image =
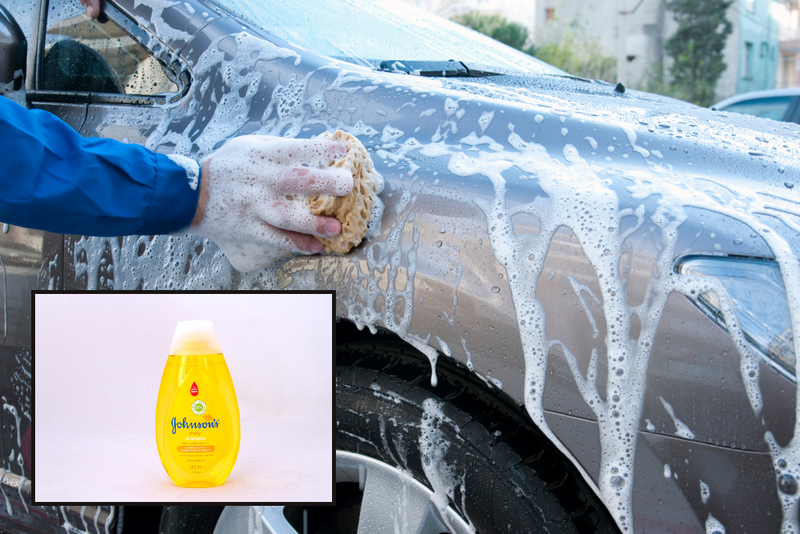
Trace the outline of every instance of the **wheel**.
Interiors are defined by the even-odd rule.
[[[337,514],[340,518],[348,509],[352,516],[374,515],[349,526],[359,534],[400,531],[435,534],[476,531],[482,534],[500,532],[618,532],[613,520],[571,464],[533,425],[525,412],[500,391],[489,387],[473,373],[452,359],[440,358],[437,366],[438,386],[430,386],[430,365],[423,355],[392,336],[380,335],[365,339],[347,341],[337,347],[337,451],[355,454],[354,462],[362,462],[360,479],[364,492],[349,490],[339,502],[341,484],[337,475]],[[417,500],[404,477],[417,482],[428,491],[428,499]],[[378,476],[370,477],[377,464],[385,466]],[[370,491],[371,480],[378,480],[377,491]],[[433,522],[432,511],[439,522]]]

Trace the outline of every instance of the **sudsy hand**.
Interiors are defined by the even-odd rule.
[[[341,232],[341,224],[335,218],[311,215],[306,196],[316,194],[347,195],[353,188],[353,175],[344,168],[327,168],[331,162],[346,155],[347,147],[339,142],[309,139],[290,139],[251,135],[235,138],[201,162],[202,172],[200,197],[197,210],[189,232],[214,240],[236,270],[245,272],[264,267],[292,252],[313,254],[322,251],[322,244],[312,236],[331,237]]]

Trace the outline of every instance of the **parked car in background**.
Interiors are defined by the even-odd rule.
[[[711,109],[722,111],[738,113],[787,122],[800,123],[800,88],[787,88],[783,89],[777,89],[756,91],[739,94],[725,99],[714,105]]]
[[[109,137],[199,159],[242,133],[306,138],[339,128],[360,138],[386,181],[380,230],[347,255],[297,256],[258,272],[236,272],[214,243],[197,236],[132,236],[105,238],[54,234],[13,227],[0,234],[5,322],[0,393],[3,397],[0,530],[11,532],[230,532],[259,518],[267,532],[767,532],[799,532],[800,425],[796,358],[800,323],[800,126],[733,114],[727,116],[670,99],[576,78],[466,29],[412,8],[357,0],[258,2],[239,0],[107,0],[108,23],[90,22],[76,0],[0,0],[9,11],[3,61],[18,61],[2,83],[7,96],[56,114],[85,136]],[[117,507],[115,503],[33,506],[31,499],[32,366],[30,290],[166,289],[334,289],[337,293],[337,454],[336,507]],[[82,426],[82,414],[63,414]]]

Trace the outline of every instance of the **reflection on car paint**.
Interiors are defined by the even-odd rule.
[[[619,124],[628,144],[617,145],[647,160],[649,174],[587,162],[569,139],[569,128],[563,126],[564,151],[555,158],[542,145],[526,140],[509,121],[506,145],[485,134],[488,127],[502,118],[482,112],[475,129],[458,141],[448,139],[464,128],[465,105],[479,105],[482,95],[454,95],[441,91],[448,84],[404,77],[402,88],[412,99],[430,96],[444,101],[427,116],[444,115],[427,143],[412,137],[388,125],[381,129],[380,143],[370,148],[388,165],[406,166],[410,183],[393,183],[389,193],[400,197],[394,222],[385,220],[383,237],[370,239],[361,253],[350,258],[348,272],[338,271],[339,260],[320,258],[304,268],[300,258],[289,278],[281,280],[280,265],[259,273],[233,273],[213,243],[193,236],[171,237],[82,238],[73,246],[77,280],[85,275],[87,288],[110,287],[121,289],[150,288],[251,287],[335,288],[349,320],[373,330],[381,324],[427,354],[434,370],[438,351],[429,345],[431,336],[409,332],[414,304],[414,283],[420,232],[414,209],[417,194],[426,184],[412,176],[419,167],[408,155],[447,159],[447,168],[457,176],[483,176],[491,182],[495,193],[492,202],[474,200],[484,214],[493,253],[506,272],[525,355],[525,405],[533,421],[572,459],[545,421],[543,403],[549,351],[564,356],[580,392],[597,417],[601,446],[601,467],[596,489],[622,529],[633,531],[632,505],[635,443],[642,414],[648,365],[655,336],[670,293],[691,294],[719,290],[712,281],[676,274],[672,268],[680,225],[686,220],[686,207],[697,207],[720,213],[745,223],[768,244],[780,266],[791,309],[793,332],[800,332],[800,264],[783,234],[800,231],[800,227],[790,214],[797,207],[767,190],[759,191],[725,185],[654,162],[649,156],[662,160],[661,152],[637,145],[637,133],[630,126]],[[165,119],[146,144],[151,148],[173,144],[175,152],[197,158],[208,154],[224,140],[238,133],[248,120],[251,103],[263,77],[256,64],[266,59],[299,62],[300,56],[243,33],[217,38],[194,67],[197,78],[187,114],[196,117],[179,131],[173,130],[169,112],[187,104],[187,99],[166,106]],[[597,274],[606,329],[608,378],[604,400],[595,383],[599,355],[594,350],[585,376],[565,341],[546,338],[544,308],[535,293],[549,247],[557,229],[570,228]],[[325,97],[330,91],[351,93],[395,86],[396,75],[347,73],[334,63],[275,86],[257,133],[296,136],[311,125],[331,129]],[[782,532],[798,532],[798,491],[789,492],[800,473],[800,399],[799,391],[794,437],[784,449],[766,432],[783,510]],[[643,303],[632,307],[620,268],[628,237],[647,228],[660,247],[655,261],[656,269]],[[759,416],[762,404],[758,381],[758,357],[743,336],[730,304],[723,303],[723,313],[741,357],[741,378],[754,413]],[[538,182],[545,195],[523,206],[506,207],[507,171],[514,167]],[[198,124],[201,101],[211,89],[211,72],[222,75],[226,93],[211,96],[215,112],[206,126]],[[530,214],[542,221],[539,234],[515,234],[511,219],[515,214]],[[373,139],[380,131],[360,120],[351,125],[341,119],[335,128]],[[643,204],[635,209],[621,207],[616,190],[626,190]],[[163,36],[175,31],[154,11],[150,24]],[[642,326],[637,340],[631,336],[631,318],[636,314]],[[724,531],[724,526],[709,514],[705,529]],[[729,148],[763,155],[732,139]],[[680,436],[689,437],[675,413],[670,413]],[[236,46],[229,61],[220,47],[233,41]],[[312,78],[320,85],[316,95],[305,98]],[[426,473],[430,482],[447,477],[445,472]],[[659,117],[670,128],[684,118]],[[585,285],[575,284],[572,289],[581,300]],[[795,355],[800,355],[800,336],[794,336]],[[645,200],[655,201],[656,209],[645,210]],[[537,112],[532,121],[539,125],[545,118]],[[593,479],[575,462],[590,485]],[[592,151],[598,143],[586,136]],[[607,163],[616,147],[608,146]],[[505,91],[492,87],[492,97]],[[583,308],[589,318],[592,314],[582,299]],[[465,337],[458,333],[467,354]],[[560,118],[582,112],[579,108]]]

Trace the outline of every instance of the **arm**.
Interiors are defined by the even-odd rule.
[[[166,234],[183,230],[212,239],[239,271],[258,269],[292,253],[318,253],[323,245],[312,236],[334,237],[342,230],[336,218],[311,215],[306,194],[347,195],[353,188],[353,178],[348,170],[328,167],[332,161],[347,154],[346,145],[332,141],[276,138],[261,136],[246,136],[234,139],[204,160],[198,185],[197,162],[181,156],[157,154],[141,146],[125,144],[111,139],[83,138],[57,117],[42,111],[29,111],[5,98],[0,98],[0,141],[9,155],[0,159],[0,222],[55,232],[102,236]]]
[[[4,157],[0,159],[0,221],[21,226],[55,232],[102,236],[169,233],[188,226],[194,217],[200,190],[191,188],[185,169],[164,155],[154,153],[141,146],[123,143],[109,139],[83,138],[60,119],[44,111],[28,110],[5,98],[0,98],[0,141],[4,149]]]

